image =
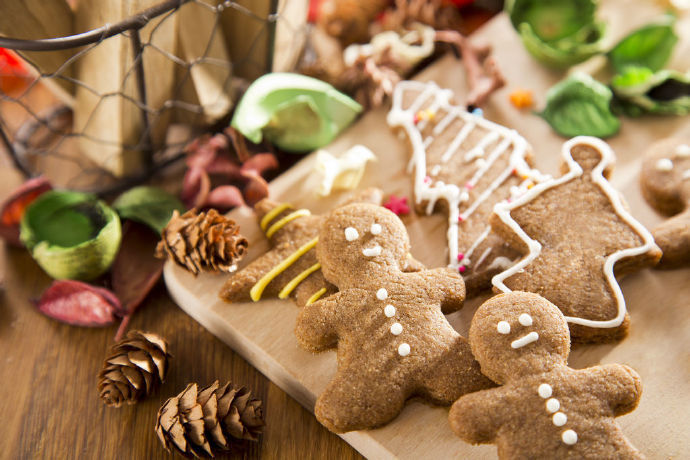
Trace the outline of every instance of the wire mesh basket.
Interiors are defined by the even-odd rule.
[[[0,149],[4,148],[15,166],[26,175],[55,174],[58,185],[102,193],[143,180],[182,156],[182,148],[197,132],[226,125],[237,97],[250,81],[271,70],[290,70],[294,65],[306,38],[308,0],[168,0],[153,4],[153,0],[80,0],[65,13],[72,16],[74,30],[88,30],[83,33],[55,38],[32,40],[0,37],[0,46],[21,55],[26,68],[13,75],[0,75],[0,81],[17,78],[20,84],[0,86]],[[6,36],[15,24],[7,18],[0,21],[0,32]],[[109,24],[108,18],[119,16],[126,18]]]

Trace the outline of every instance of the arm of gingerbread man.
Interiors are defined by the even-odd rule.
[[[468,394],[463,396],[454,403],[450,410],[449,421],[451,428],[460,438],[469,443],[476,444],[493,443],[503,421],[501,408],[508,407],[500,387]]]
[[[448,314],[461,309],[464,304],[465,296],[465,285],[463,280],[456,270],[449,268],[438,268],[417,272],[417,275],[423,278],[428,287],[427,292],[433,301],[438,301],[441,305],[441,309],[444,314]]]
[[[334,347],[337,342],[337,326],[340,314],[339,307],[339,299],[342,293],[336,293],[326,298],[305,306],[301,310],[298,316],[295,331],[295,333],[300,344],[305,349],[316,352],[325,350]]]
[[[589,383],[592,393],[600,392],[603,394],[597,395],[604,401],[606,401],[614,416],[620,416],[630,412],[636,408],[639,402],[642,391],[642,383],[640,377],[635,370],[625,365],[617,364],[609,364],[596,367],[592,369],[593,374]]]

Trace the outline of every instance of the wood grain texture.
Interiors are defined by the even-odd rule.
[[[644,271],[624,279],[621,283],[632,319],[630,337],[618,344],[577,346],[570,355],[570,365],[575,368],[614,362],[628,364],[641,374],[645,389],[639,409],[618,420],[631,441],[650,458],[681,458],[688,448],[690,428],[685,408],[690,404],[690,383],[687,378],[690,318],[687,299],[690,295],[690,269],[671,271]],[[305,406],[312,409],[316,398],[334,374],[336,364],[333,352],[313,355],[300,349],[292,331],[298,309],[290,302],[268,299],[252,304],[226,304],[216,298],[225,276],[203,276],[196,279],[169,264],[165,271],[167,287],[178,304]],[[484,109],[487,118],[518,130],[534,147],[536,165],[546,172],[557,176],[563,139],[555,135],[547,124],[533,115],[518,111],[508,102],[509,91],[519,87],[532,89],[541,107],[546,89],[562,78],[562,74],[543,69],[525,52],[505,16],[500,16],[478,32],[476,39],[492,43],[510,85],[495,95]],[[436,458],[455,456],[462,458],[496,458],[495,446],[469,446],[452,435],[447,422],[447,409],[412,403],[390,424],[380,429],[346,434],[342,437],[367,457]],[[681,117],[625,119],[620,134],[609,141],[618,156],[611,182],[626,196],[634,215],[650,228],[660,220],[643,201],[638,184],[639,161],[646,147],[656,140],[671,135],[690,136],[690,125]],[[367,168],[361,187],[379,185],[388,193],[411,195],[411,179],[404,172],[409,156],[406,146],[385,125],[385,110],[377,110],[366,115],[328,148],[334,154],[342,153],[355,142],[368,146],[378,155],[380,160]],[[315,157],[311,154],[271,184],[272,197],[320,213],[332,207],[337,198],[320,199],[313,194],[319,179],[311,172]],[[441,216],[412,216],[403,219],[411,235],[413,256],[432,267],[445,265],[445,219]],[[616,37],[655,14],[629,0],[606,2],[601,15],[608,19]],[[434,80],[442,86],[455,89],[461,104],[465,89],[461,64],[448,56],[419,75],[420,80]],[[248,262],[266,249],[266,243],[251,213],[246,210],[237,210],[232,213],[252,245]],[[461,312],[448,316],[449,320],[460,333],[466,334],[473,313],[482,299],[474,299]],[[624,19],[614,13],[630,10]]]
[[[267,425],[259,443],[251,445],[246,453],[216,458],[304,458],[305,448],[314,453],[314,457],[354,459],[361,458],[351,447],[319,425],[312,415],[244,360],[173,304],[161,284],[155,289],[133,319],[130,327],[159,333],[169,341],[173,355],[166,381],[157,393],[137,405],[113,409],[104,406],[97,392],[97,376],[117,328],[92,329],[63,325],[38,313],[29,300],[38,298],[51,281],[24,249],[7,248],[0,262],[6,266],[5,279],[0,292],[0,349],[2,353],[0,371],[0,412],[5,419],[0,441],[0,459],[166,459],[179,458],[165,452],[155,434],[154,429],[158,408],[169,397],[179,392],[190,382],[209,383],[216,379],[227,380],[249,387],[264,402]],[[21,181],[8,166],[0,167],[0,201]]]

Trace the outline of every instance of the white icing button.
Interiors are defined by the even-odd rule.
[[[387,290],[384,288],[379,288],[381,289],[377,290],[376,295],[377,299],[381,300],[385,300],[388,296]]]
[[[377,235],[381,233],[382,229],[381,225],[376,223],[375,223],[373,224],[372,225],[370,231],[373,235]]]
[[[685,144],[681,144],[677,146],[676,150],[676,154],[677,156],[682,158],[686,157],[690,157],[690,145]]]
[[[560,406],[560,402],[555,398],[551,398],[547,400],[546,404],[546,408],[549,413],[553,413],[559,410]]]
[[[352,241],[356,240],[359,236],[359,235],[356,229],[352,227],[347,227],[345,230],[345,237],[347,241]]]
[[[657,170],[662,171],[671,171],[673,168],[673,163],[670,159],[666,158],[661,158],[656,162],[655,166]]]
[[[577,441],[578,437],[576,432],[570,429],[566,430],[562,433],[562,439],[565,444],[570,445],[574,445]]]
[[[564,425],[567,421],[567,416],[562,412],[556,412],[553,416],[552,420],[554,425],[559,427]]]
[[[550,398],[552,394],[552,388],[549,384],[543,383],[538,388],[538,392],[539,396],[545,399]]]
[[[520,315],[518,320],[521,325],[524,326],[531,326],[533,323],[532,317],[528,314],[524,313]]]
[[[409,355],[410,351],[410,347],[407,343],[403,343],[398,347],[398,351],[399,355],[404,357],[405,356]]]
[[[396,312],[396,308],[392,305],[388,304],[390,305],[386,305],[384,309],[384,314],[389,318],[394,316]]]
[[[505,321],[500,321],[497,325],[497,329],[498,333],[503,334],[509,334],[511,329],[509,323]]]
[[[402,332],[403,328],[401,324],[396,322],[391,326],[390,330],[393,335],[400,335]]]
[[[375,257],[380,255],[382,251],[382,250],[381,246],[377,245],[374,246],[370,248],[364,248],[362,251],[363,255],[367,257]]]

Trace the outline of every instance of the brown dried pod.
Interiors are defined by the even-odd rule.
[[[110,350],[109,354],[99,375],[98,389],[101,397],[105,404],[112,407],[119,407],[122,403],[133,404],[150,394],[164,381],[168,366],[168,360],[171,356],[167,351],[168,346],[165,340],[156,334],[132,330],[125,338],[117,342]]]
[[[229,382],[221,385],[217,381],[199,391],[197,383],[191,383],[180,394],[167,400],[159,411],[155,430],[165,449],[169,451],[173,448],[184,456],[191,457],[212,457],[215,451],[227,451],[235,447],[240,447],[247,441],[256,441],[263,430],[264,422],[261,401],[251,397],[251,392],[243,387],[239,388],[232,386]]]
[[[204,212],[197,213],[194,209],[181,215],[175,210],[167,226],[163,229],[162,238],[156,249],[156,257],[170,259],[196,276],[202,271],[220,272],[234,272],[237,267],[237,263],[245,255],[248,244],[246,238],[239,234],[239,226],[232,220],[220,215],[214,208]]]

